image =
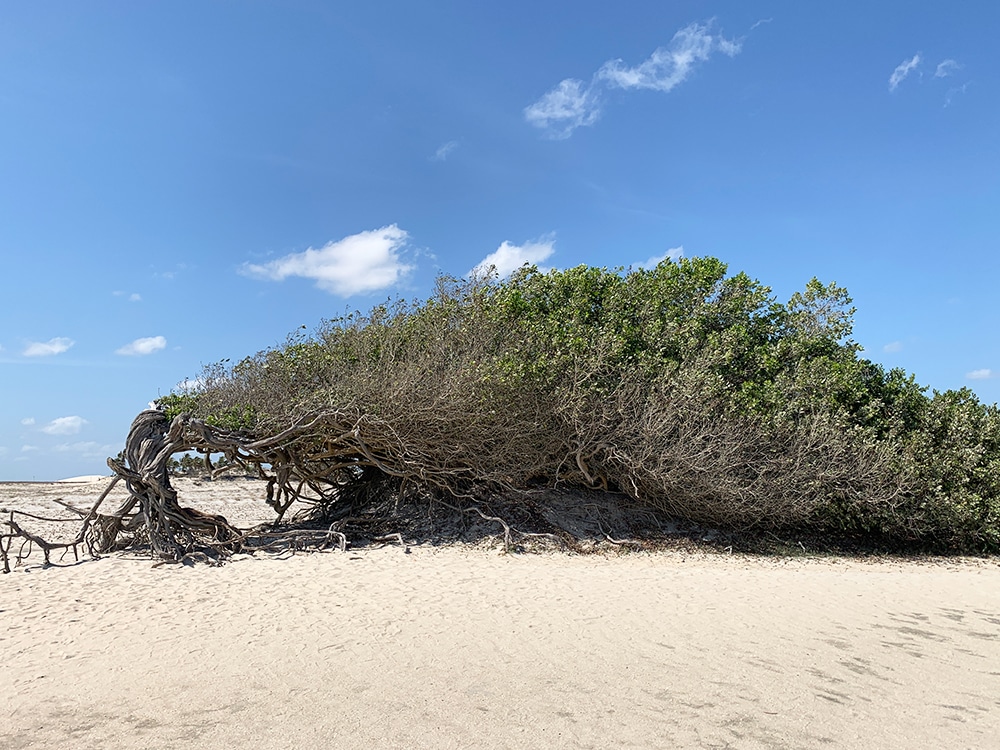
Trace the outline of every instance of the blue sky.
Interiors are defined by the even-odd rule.
[[[1000,2],[504,2],[283,2],[8,2],[0,12],[0,249],[4,260],[0,321],[0,481],[105,473],[104,459],[120,450],[133,415],[206,364],[278,345],[296,328],[395,296],[425,298],[438,272],[461,276],[489,258],[504,270],[527,260],[549,267],[639,265],[667,255],[715,256],[769,285],[782,301],[814,276],[848,287],[858,308],[855,336],[871,359],[915,373],[919,382],[939,390],[969,386],[990,403],[1000,400],[1000,315],[996,293],[1000,224]]]

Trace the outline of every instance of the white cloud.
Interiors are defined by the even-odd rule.
[[[887,353],[894,353],[902,351],[903,347],[902,343],[898,341],[893,341],[883,346],[883,351]]]
[[[42,428],[42,432],[52,435],[70,435],[79,433],[82,428],[88,421],[78,416],[68,416],[57,418]]]
[[[770,17],[765,19],[761,19],[754,23],[750,28],[751,32],[757,28],[762,25],[770,23],[774,20]]]
[[[900,63],[894,70],[889,79],[888,85],[890,91],[894,91],[898,86],[921,62],[921,55],[918,53],[911,58]]]
[[[188,269],[187,263],[177,263],[173,270],[159,271],[154,270],[153,275],[154,278],[161,278],[170,281],[174,280],[179,275]]]
[[[459,145],[458,141],[452,140],[440,146],[436,151],[434,155],[434,161],[445,161],[451,153],[452,153],[457,149]]]
[[[944,107],[949,107],[951,104],[955,96],[961,94],[965,94],[970,82],[966,82],[959,86],[950,88],[946,95]]]
[[[602,89],[649,89],[668,93],[687,78],[698,64],[709,59],[715,51],[734,57],[741,49],[741,42],[711,33],[711,22],[703,24],[693,23],[677,32],[667,46],[657,48],[648,59],[635,67],[626,67],[620,59],[606,62],[593,76],[589,85],[576,78],[565,79],[534,103],[524,109],[524,117],[529,124],[547,131],[548,136],[558,139],[568,138],[577,128],[594,124],[600,116]]]
[[[958,62],[952,59],[947,59],[938,64],[934,76],[936,78],[941,78],[949,76],[962,67]]]
[[[142,298],[140,294],[136,293],[132,293],[129,297],[129,301],[132,302],[138,302],[142,300]]]
[[[21,419],[20,424],[26,426],[30,426],[35,424],[35,420],[32,416]]]
[[[366,231],[328,243],[319,249],[309,248],[301,253],[293,253],[265,264],[245,264],[241,269],[242,274],[259,279],[280,281],[293,276],[314,279],[319,288],[330,293],[346,296],[385,289],[395,284],[403,277],[413,270],[413,266],[404,263],[398,254],[408,239],[408,233],[393,224],[376,230]]]
[[[141,356],[148,355],[165,348],[167,343],[163,336],[155,336],[151,337],[139,338],[124,346],[116,350],[115,354],[126,356]]]
[[[194,378],[186,378],[182,381],[176,384],[174,390],[175,390],[183,394],[191,394],[201,390],[206,386],[206,381],[200,377]]]
[[[990,379],[997,377],[997,373],[987,368],[974,370],[966,374],[966,378],[972,380],[979,380]]]
[[[657,256],[653,256],[641,263],[636,265],[640,268],[644,268],[648,269],[656,267],[660,263],[668,259],[675,262],[684,256],[684,249],[682,245],[677,247],[668,249],[665,253]]]
[[[548,235],[535,241],[530,241],[520,246],[514,245],[507,241],[503,242],[496,251],[488,255],[470,271],[470,275],[483,275],[489,273],[491,268],[495,269],[499,278],[505,278],[525,264],[537,264],[549,258],[554,253],[554,235]]]
[[[30,342],[23,352],[23,355],[28,357],[49,356],[56,355],[64,352],[73,346],[75,342],[68,338],[62,337],[58,337],[49,340],[48,342]]]
[[[25,452],[23,453],[38,451],[40,447],[27,444],[21,446],[21,452]]]
[[[711,33],[709,24],[694,23],[677,32],[667,47],[657,48],[649,58],[636,67],[624,67],[621,60],[608,61],[598,72],[598,77],[621,89],[647,89],[668,92],[687,79],[697,64],[708,60],[716,50],[731,57],[741,52],[741,44],[735,40],[729,40]]]
[[[600,114],[600,103],[592,85],[585,89],[582,81],[575,79],[565,79],[536,102],[523,110],[525,118],[532,126],[548,130],[551,137],[558,139],[568,138],[576,128],[591,125],[596,122]]]

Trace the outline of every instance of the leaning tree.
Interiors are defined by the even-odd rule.
[[[528,267],[505,279],[441,280],[426,302],[397,302],[323,323],[312,336],[294,335],[284,344],[239,361],[208,366],[197,380],[136,417],[119,458],[109,459],[115,483],[124,483],[128,497],[111,513],[100,510],[107,494],[81,515],[83,527],[72,541],[54,544],[26,531],[11,513],[0,541],[5,567],[16,539],[51,551],[84,548],[93,554],[139,546],[164,560],[223,559],[237,551],[301,544],[347,546],[345,528],[362,514],[388,519],[400,503],[417,500],[488,518],[511,540],[510,520],[490,511],[489,499],[503,493],[517,501],[538,497],[538,488],[573,488],[607,492],[623,507],[642,507],[658,515],[739,532],[798,528],[880,536],[893,541],[957,549],[1000,548],[1000,413],[964,391],[927,396],[911,377],[864,359],[850,337],[853,311],[845,289],[812,281],[785,304],[776,303],[768,288],[742,274],[727,276],[724,263],[709,258],[664,262],[653,269],[618,271],[584,267],[543,273]],[[258,477],[275,519],[253,530],[238,529],[224,518],[183,506],[167,470],[175,455],[200,452],[213,475],[236,470]]]

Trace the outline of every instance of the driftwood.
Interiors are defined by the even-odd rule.
[[[351,516],[377,500],[399,496],[408,480],[412,486],[453,492],[469,472],[459,468],[432,470],[433,464],[410,452],[386,426],[358,413],[332,410],[311,414],[273,436],[262,439],[219,428],[183,413],[171,420],[158,408],[141,412],[133,421],[122,455],[107,460],[116,477],[88,513],[63,504],[83,520],[79,533],[69,542],[50,542],[24,529],[15,516],[28,515],[14,510],[1,522],[8,529],[0,534],[0,561],[5,572],[29,554],[33,545],[42,550],[47,564],[53,552],[72,553],[77,560],[81,547],[92,556],[129,548],[146,548],[162,563],[199,561],[218,562],[240,551],[348,547],[343,525]],[[223,517],[181,506],[167,467],[173,455],[190,451],[203,452],[210,468],[213,453],[226,456],[225,467],[213,471],[213,475],[238,469],[266,480],[266,501],[276,512],[273,524],[248,530],[236,528]],[[128,487],[128,498],[112,513],[99,513],[100,505],[120,480]],[[308,508],[298,519],[307,522],[292,528],[278,528],[290,507],[298,500]],[[475,508],[465,508],[501,525],[506,546],[512,542],[510,525]],[[373,542],[403,541],[399,534],[374,534]],[[16,553],[11,548],[16,541],[22,546]]]
[[[62,505],[82,518],[82,524],[78,533],[72,540],[64,542],[51,542],[22,528],[16,520],[17,516],[35,517],[30,514],[11,510],[3,523],[9,528],[9,533],[0,534],[0,560],[5,574],[10,572],[10,551],[15,539],[22,539],[22,547],[15,559],[21,559],[23,552],[30,551],[31,545],[37,546],[43,553],[45,563],[49,565],[53,551],[59,551],[65,554],[71,551],[75,559],[79,560],[80,547],[84,546],[91,555],[95,555],[104,544],[100,541],[105,532],[103,519],[108,517],[98,515],[98,509],[121,478],[116,476],[87,513],[57,500]]]
[[[407,472],[386,445],[370,446],[362,436],[365,420],[355,415],[334,411],[310,415],[271,437],[260,439],[215,427],[182,413],[170,421],[162,411],[152,408],[136,416],[127,439],[124,460],[109,459],[109,467],[128,485],[129,497],[107,523],[103,551],[108,551],[130,534],[140,530],[154,555],[166,561],[179,561],[196,554],[220,559],[238,551],[299,546],[335,546],[345,550],[347,538],[337,525],[380,493],[396,487]],[[248,531],[235,528],[224,518],[181,506],[170,482],[168,463],[173,455],[193,450],[204,453],[209,467],[211,454],[223,454],[227,459],[225,470],[241,469],[266,481],[266,501],[277,514],[271,528]],[[281,531],[276,527],[296,500],[308,504],[307,519],[324,522],[325,528],[300,528]]]
[[[898,503],[906,479],[889,474],[890,458],[883,449],[860,452],[837,437],[837,425],[819,419],[784,433],[744,420],[723,419],[708,413],[689,413],[684,400],[663,397],[646,403],[624,388],[604,401],[567,407],[549,421],[528,424],[540,435],[548,429],[561,439],[548,441],[520,434],[513,416],[505,430],[490,431],[463,412],[463,420],[435,419],[427,405],[414,417],[400,410],[380,417],[377,410],[327,408],[308,412],[290,424],[277,425],[267,437],[220,428],[184,413],[170,419],[160,408],[143,411],[134,420],[121,455],[107,463],[129,492],[114,512],[100,513],[99,502],[82,516],[81,531],[68,543],[52,543],[26,530],[13,513],[0,521],[0,559],[5,571],[39,547],[48,562],[53,552],[98,555],[127,548],[147,550],[161,562],[221,561],[238,552],[311,548],[347,548],[349,534],[361,527],[366,540],[387,540],[396,529],[384,527],[403,498],[418,498],[498,527],[507,550],[517,538],[542,537],[559,543],[552,534],[528,534],[514,528],[508,514],[492,512],[482,498],[506,493],[525,500],[538,484],[605,492],[623,506],[643,507],[653,514],[736,531],[789,528],[810,521],[817,507],[831,498],[858,498],[864,490],[882,503]],[[252,529],[238,529],[225,518],[182,506],[167,469],[174,455],[191,451],[202,453],[214,476],[238,470],[265,481],[267,503],[275,512],[274,522]],[[600,537],[615,546],[624,543],[607,532]],[[210,457],[221,454],[226,460],[213,468]],[[527,449],[520,441],[535,440]]]

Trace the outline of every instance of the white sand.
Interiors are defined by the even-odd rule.
[[[387,548],[369,551],[239,560],[223,567],[151,567],[148,561],[114,558],[46,569],[34,564],[0,579],[1,747],[157,748],[258,746],[279,748],[342,747],[996,748],[1000,734],[1000,565],[995,561],[866,564],[841,560],[777,560],[668,553],[616,557],[553,555],[504,556],[480,549]]]

